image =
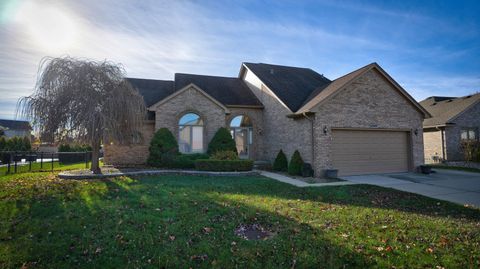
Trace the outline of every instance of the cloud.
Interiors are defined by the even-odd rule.
[[[418,46],[410,36],[418,36],[419,26],[437,21],[431,17],[411,12],[400,12],[354,3],[322,2],[324,13],[320,16],[307,10],[299,15],[297,11],[281,10],[279,15],[272,17],[251,9],[259,3],[232,2],[228,4],[215,2],[161,1],[124,1],[118,0],[52,1],[44,0],[42,7],[52,6],[68,15],[71,31],[75,31],[73,41],[60,48],[47,49],[38,44],[22,23],[11,21],[0,25],[0,93],[2,104],[0,116],[13,115],[12,105],[19,97],[31,94],[34,86],[39,61],[45,56],[58,56],[67,55],[101,60],[106,59],[123,64],[129,76],[146,78],[173,79],[174,72],[237,76],[241,61],[266,62],[309,67],[333,79],[371,62],[378,61],[408,90],[412,89],[412,94],[419,98],[436,91],[441,92],[447,89],[462,93],[479,85],[478,78],[457,73],[446,78],[431,70],[419,76],[416,71],[419,67],[430,66],[432,61],[445,65],[478,54],[478,49],[469,47],[454,51],[445,46]],[[328,6],[349,11],[353,19],[348,20],[340,19]],[[395,19],[385,21],[385,26],[364,13]],[[276,8],[276,3],[270,5],[270,9]],[[411,31],[412,24],[417,28]]]

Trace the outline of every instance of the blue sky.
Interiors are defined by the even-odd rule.
[[[123,64],[129,77],[172,79],[175,72],[206,74],[224,76],[237,76],[241,62],[249,61],[308,67],[332,79],[372,62],[377,62],[417,100],[433,95],[465,95],[480,91],[480,1],[245,1],[200,1],[70,0],[61,1],[53,0],[0,0],[0,118],[13,118],[18,97],[32,94],[39,62],[43,56],[69,56],[98,59],[106,59]]]

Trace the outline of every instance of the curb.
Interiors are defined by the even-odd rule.
[[[216,176],[220,177],[227,176],[256,176],[261,174],[255,171],[235,172],[224,172],[202,171],[176,170],[147,170],[143,171],[121,172],[106,174],[88,174],[78,175],[67,173],[59,173],[58,177],[62,179],[99,179],[115,177],[122,176],[141,176],[164,175],[181,175],[204,176]]]

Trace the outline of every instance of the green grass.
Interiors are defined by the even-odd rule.
[[[362,185],[314,188],[298,188],[261,177],[239,177],[231,178],[183,176],[167,176],[134,178],[124,177],[106,180],[61,180],[51,173],[25,173],[0,177],[0,268],[20,268],[23,264],[29,268],[279,268],[468,268],[478,268],[480,264],[480,211],[416,195],[378,187]],[[276,236],[264,241],[247,241],[233,235],[237,225],[258,223],[274,232]]]
[[[17,173],[22,173],[29,172],[30,168],[32,172],[51,171],[52,167],[52,163],[50,162],[44,162],[42,166],[39,162],[35,162],[31,164],[31,169],[28,163],[25,165],[18,165],[17,168]],[[54,161],[53,164],[53,170],[56,171],[68,170],[79,169],[85,169],[86,165],[85,166],[85,162],[73,164],[64,164],[57,162],[59,161]],[[8,175],[7,174],[8,169],[6,166],[2,166],[1,168],[0,166],[0,176]],[[12,163],[10,170],[10,174],[14,174],[14,166]],[[90,167],[91,162],[88,163],[89,167]]]
[[[441,169],[456,170],[460,171],[473,172],[480,173],[480,169],[476,168],[467,167],[455,166],[439,165],[435,164],[430,166],[434,169]]]

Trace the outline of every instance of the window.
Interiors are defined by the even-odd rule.
[[[236,143],[237,151],[239,154],[240,158],[249,158],[250,147],[253,143],[253,133],[252,122],[248,116],[241,115],[235,117],[231,120],[230,125],[231,134]]]
[[[475,128],[462,128],[461,131],[461,140],[477,140],[477,129]]]
[[[199,115],[192,113],[187,113],[180,118],[179,123],[179,148],[180,152],[185,153],[193,153],[204,152],[203,141],[204,125],[203,121]]]

